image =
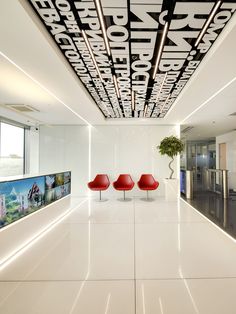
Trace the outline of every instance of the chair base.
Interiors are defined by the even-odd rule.
[[[141,200],[146,201],[154,201],[154,199],[153,198],[149,198],[149,192],[153,190],[146,190],[146,198],[141,198]]]
[[[118,198],[117,200],[123,202],[128,202],[132,201],[132,198],[124,198],[126,199],[122,198]]]
[[[152,202],[156,200],[153,198],[140,198],[140,200],[147,202]]]
[[[130,198],[126,198],[126,194],[124,193],[127,191],[123,190],[123,199],[121,199],[121,198],[117,200],[121,201],[125,201],[123,202],[127,201],[131,201],[132,199]]]
[[[95,199],[94,201],[99,202],[104,202],[109,200],[105,198],[102,198],[102,196],[101,192],[102,192],[100,189],[99,194],[99,199]]]
[[[94,201],[100,203],[101,202],[105,202],[109,200],[105,198],[101,198],[103,199],[94,199]]]

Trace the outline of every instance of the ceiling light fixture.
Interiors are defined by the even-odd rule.
[[[85,41],[85,43],[88,49],[94,64],[97,72],[102,82],[103,82],[103,78],[102,77],[99,69],[95,58],[91,47],[86,34],[84,30],[80,31],[82,32],[82,35]]]
[[[117,95],[118,98],[120,98],[120,93],[119,92],[117,80],[115,75],[113,75],[113,79],[115,88]]]
[[[86,123],[87,125],[92,126],[89,122],[80,115],[67,105],[53,93],[47,88],[38,81],[24,70],[12,60],[8,57],[2,52],[0,50],[0,55],[3,57],[18,69],[23,73],[35,83],[48,93],[50,95],[64,106],[75,115],[80,119]]]
[[[143,116],[146,117],[148,105],[146,104],[144,108],[144,112]]]
[[[95,0],[95,2],[97,10],[98,16],[100,23],[103,35],[106,48],[108,55],[111,56],[111,53],[108,40],[106,32],[105,22],[104,21],[104,17],[101,4],[100,1],[101,0]]]
[[[133,90],[132,91],[131,96],[132,110],[135,111],[135,94]]]
[[[154,80],[158,69],[159,64],[162,53],[163,48],[167,33],[168,27],[168,22],[166,22],[164,28],[159,49],[156,60],[155,65],[154,71],[153,74],[153,78]]]
[[[210,15],[207,20],[197,39],[194,45],[195,47],[198,46],[198,45],[206,31],[215,14],[222,2],[223,1],[218,1],[214,7],[211,14]]]

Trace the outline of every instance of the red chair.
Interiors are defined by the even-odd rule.
[[[108,176],[105,174],[98,174],[93,181],[89,182],[88,185],[89,188],[94,191],[99,191],[99,199],[101,202],[101,191],[106,190],[107,190],[110,184],[110,182]]]
[[[124,201],[125,199],[125,191],[132,190],[134,186],[134,182],[129,174],[121,174],[115,182],[113,182],[113,186],[116,190],[123,191],[124,193]]]
[[[147,200],[148,198],[148,191],[152,190],[156,190],[158,188],[159,184],[159,182],[155,180],[153,176],[150,174],[142,174],[139,181],[137,182],[138,186],[141,190],[143,190],[147,191]]]

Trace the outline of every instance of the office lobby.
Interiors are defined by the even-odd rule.
[[[236,313],[236,187],[236,14],[236,1],[85,0],[1,0],[0,11],[0,314],[232,314]]]

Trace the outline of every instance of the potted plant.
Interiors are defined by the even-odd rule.
[[[166,155],[171,158],[171,161],[169,163],[169,167],[171,172],[169,178],[170,179],[172,179],[174,172],[173,168],[171,166],[174,160],[174,156],[178,155],[180,153],[184,150],[184,145],[182,141],[178,138],[175,136],[168,136],[170,137],[165,137],[161,142],[159,146],[157,146],[161,155]]]

